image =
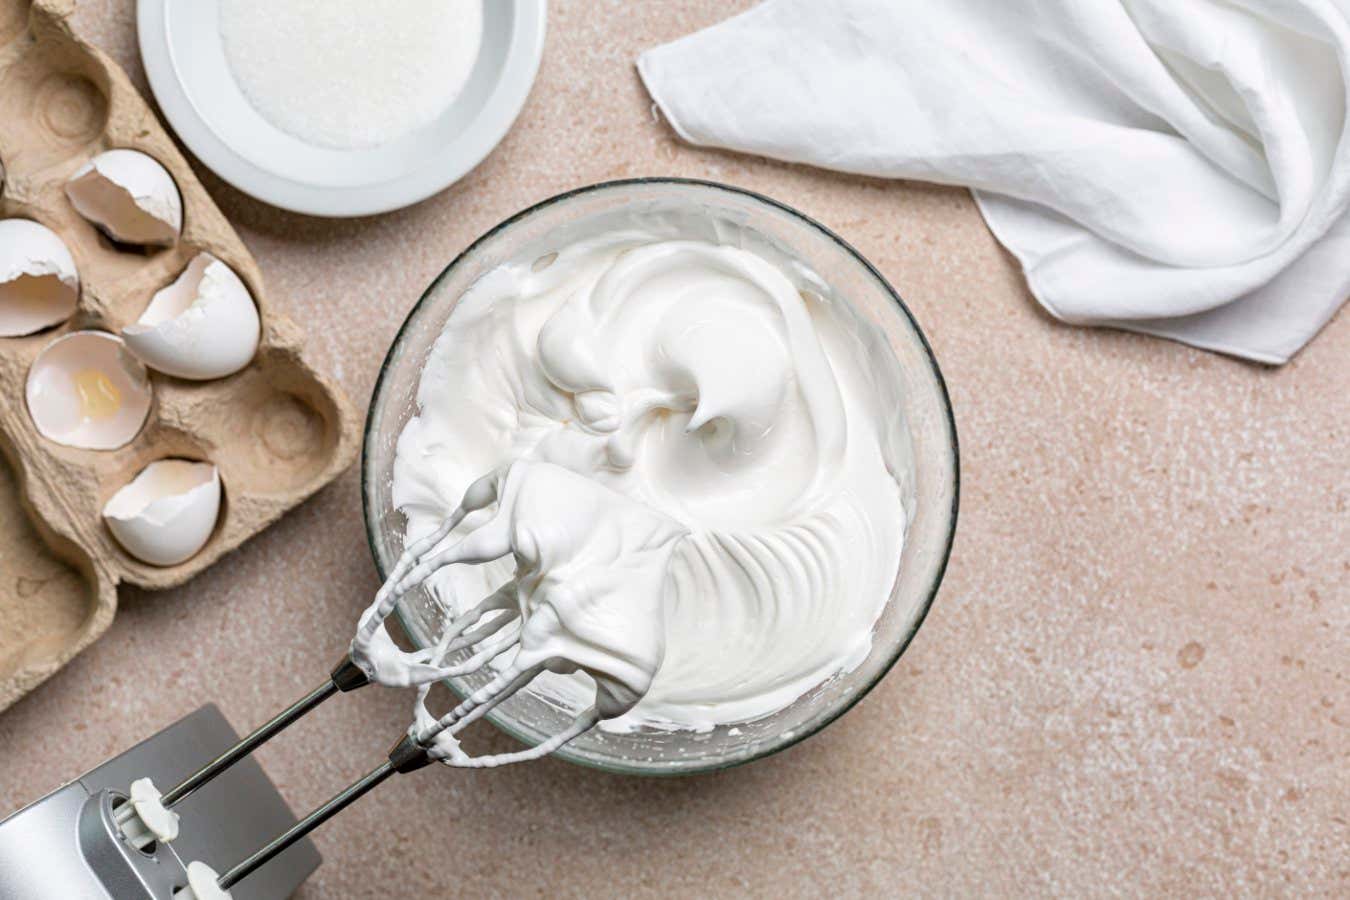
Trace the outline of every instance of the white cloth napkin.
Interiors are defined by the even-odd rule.
[[[970,186],[993,233],[1021,261],[1032,292],[1051,314],[1071,323],[1116,325],[1267,363],[1284,363],[1328,321],[1350,291],[1350,143],[1346,139],[1347,81],[1350,64],[1350,0],[769,0],[743,15],[643,54],[637,64],[648,90],[678,133],[687,141],[856,173]]]

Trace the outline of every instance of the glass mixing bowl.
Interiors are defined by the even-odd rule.
[[[634,221],[680,221],[681,236],[732,242],[766,256],[803,262],[824,282],[817,291],[827,300],[844,297],[883,392],[884,406],[895,413],[883,424],[887,456],[901,483],[910,517],[897,578],[887,605],[875,627],[871,651],[861,665],[822,684],[786,708],[766,718],[708,732],[585,733],[554,755],[611,772],[653,775],[704,772],[759,759],[808,737],[848,710],[890,669],[914,636],[934,598],[944,572],[954,534],[959,483],[957,439],[946,387],[930,348],[908,308],[875,268],[841,238],[803,214],[763,196],[715,183],[676,179],[640,179],[604,183],[562,194],[512,216],[472,244],[439,275],[409,314],[387,355],[374,392],[366,428],[362,463],[364,509],[369,541],[382,580],[403,550],[404,519],[391,503],[391,480],[398,436],[417,411],[416,392],[425,359],[462,294],[474,281],[506,260],[540,259],[571,241]],[[564,728],[572,715],[524,691],[503,703],[488,717],[497,727],[531,746]],[[397,609],[397,618],[419,648],[433,644],[446,618],[442,609],[425,591],[411,593]],[[460,695],[486,681],[487,675],[453,680],[450,686]]]

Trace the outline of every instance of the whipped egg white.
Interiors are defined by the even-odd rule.
[[[672,524],[661,553],[624,559],[626,565],[652,568],[624,581],[644,586],[625,614],[588,617],[585,635],[567,634],[576,650],[633,664],[645,691],[601,726],[613,732],[643,728],[702,730],[770,715],[868,656],[872,631],[896,580],[906,520],[900,485],[886,458],[882,422],[894,422],[841,299],[826,299],[795,271],[740,246],[625,229],[575,241],[541,258],[509,262],[486,274],[461,297],[426,362],[418,389],[419,411],[400,435],[393,474],[393,503],[407,515],[407,544],[437,529],[479,477],[519,460],[561,467]],[[527,529],[534,568],[547,570],[551,540],[566,548],[585,545],[592,558],[617,560],[623,538],[586,517],[562,516]],[[515,578],[518,560],[443,569],[427,585],[452,616],[472,608]],[[584,671],[550,671],[527,688],[573,711],[593,703],[597,685]],[[538,518],[569,503],[565,479],[553,479],[551,502],[530,513]],[[606,604],[625,602],[610,583]],[[638,629],[632,615],[662,620]]]

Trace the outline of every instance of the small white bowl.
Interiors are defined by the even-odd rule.
[[[137,0],[138,30],[141,55],[154,95],[176,133],[202,162],[237,189],[274,206],[315,216],[344,217],[381,213],[410,205],[444,189],[475,167],[507,133],[529,95],[542,53],[546,21],[546,0],[485,0],[482,42],[478,59],[463,92],[433,123],[393,142],[369,149],[333,149],[309,144],[269,123],[249,102],[230,71],[219,30],[219,0]]]

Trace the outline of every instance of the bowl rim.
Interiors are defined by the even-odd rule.
[[[952,493],[949,522],[936,572],[906,635],[895,646],[888,659],[871,680],[845,701],[830,709],[811,726],[797,730],[760,751],[742,758],[665,770],[603,762],[570,752],[566,745],[550,755],[571,763],[609,773],[661,777],[687,776],[721,771],[773,756],[813,736],[848,712],[873,690],[902,657],[918,633],[936,599],[950,561],[959,513],[960,481],[960,449],[955,417],[947,384],[927,336],[903,298],[877,268],[850,243],[827,226],[791,206],[753,190],[711,180],[669,176],[649,176],[602,181],[564,191],[523,208],[483,233],[455,256],[427,286],[407,314],[389,346],[375,382],[363,430],[360,479],[363,518],[368,546],[380,581],[387,577],[375,542],[376,527],[371,517],[370,447],[379,401],[392,363],[413,320],[450,273],[476,249],[520,221],[544,209],[591,193],[636,186],[659,185],[708,189],[734,194],[766,205],[795,218],[830,239],[861,264],[890,297],[913,329],[936,382],[951,443]],[[495,727],[519,741],[532,745],[531,740],[509,725],[495,711],[485,716]],[[412,640],[415,633],[403,615],[401,603],[394,608],[396,620]],[[444,684],[459,697],[464,695],[446,679]]]

